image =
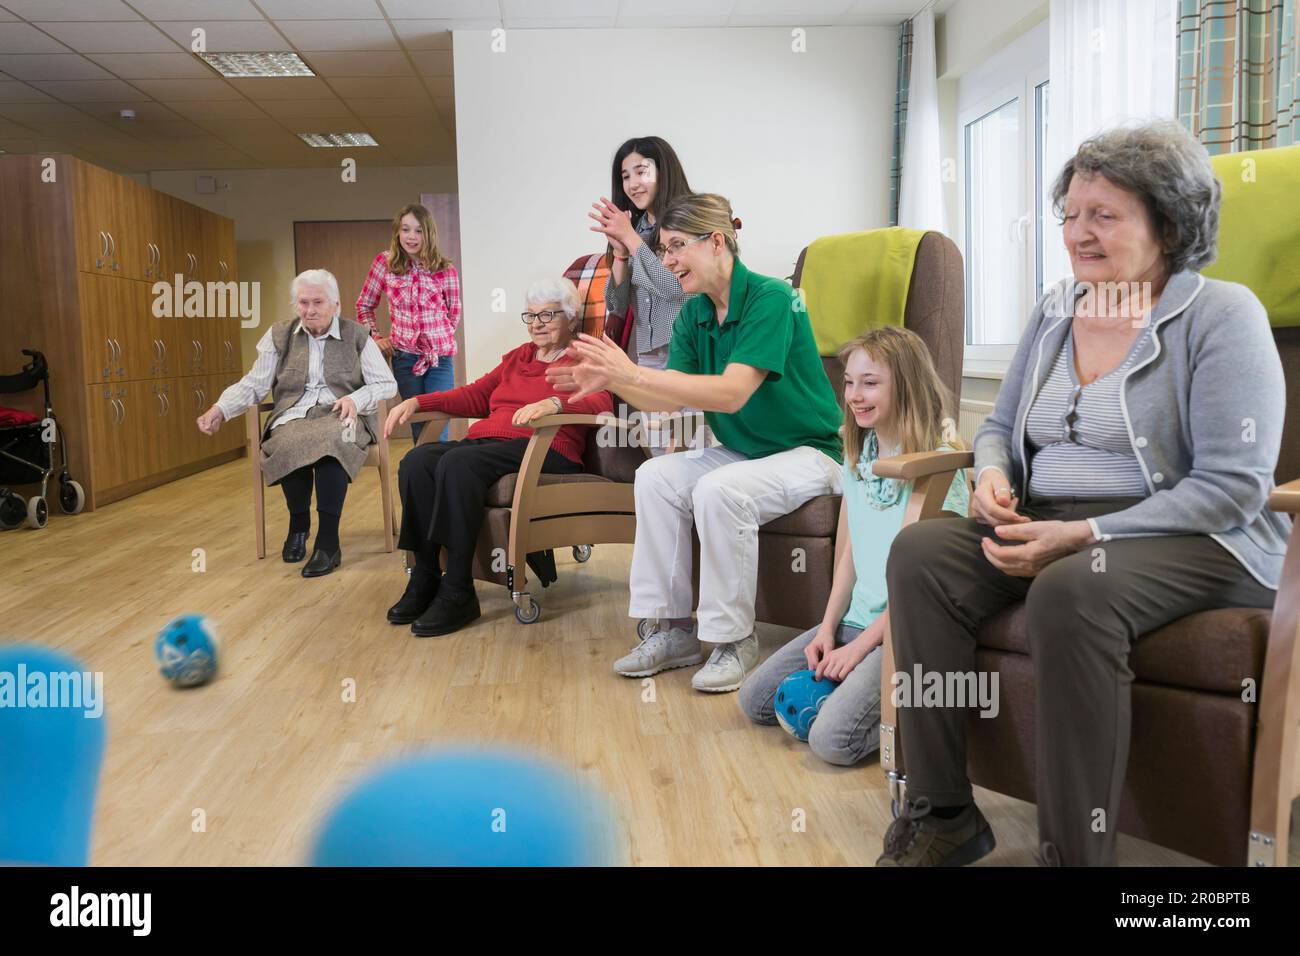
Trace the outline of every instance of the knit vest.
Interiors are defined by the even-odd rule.
[[[274,407],[267,421],[268,425],[297,403],[305,393],[310,361],[310,344],[306,334],[291,334],[299,319],[289,319],[272,326],[271,334],[279,359],[271,394]],[[339,398],[348,395],[365,384],[360,355],[370,339],[369,331],[354,320],[339,317],[339,340],[329,337],[324,340],[323,370],[325,382],[333,394]],[[376,414],[372,413],[358,418],[369,434],[371,443],[376,440],[379,432]]]

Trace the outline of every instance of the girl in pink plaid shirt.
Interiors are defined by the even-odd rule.
[[[461,317],[461,298],[457,271],[438,248],[436,228],[428,209],[419,203],[404,206],[394,218],[391,247],[375,257],[356,304],[357,321],[368,327],[384,355],[392,359],[393,372],[402,399],[454,388],[454,369],[452,359],[456,352],[455,333]],[[376,327],[375,309],[384,294],[388,299],[391,329],[388,339],[380,335]],[[412,439],[418,442],[423,423],[412,423]],[[445,427],[441,439],[448,436]]]

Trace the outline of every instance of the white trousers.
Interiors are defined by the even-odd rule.
[[[630,616],[636,618],[689,618],[692,608],[692,526],[700,538],[701,556],[697,637],[703,641],[725,644],[741,640],[753,634],[758,566],[758,529],[764,523],[791,512],[815,496],[841,492],[841,466],[828,455],[811,447],[799,447],[753,461],[722,445],[652,458],[638,468],[635,479],[636,531],[630,575]]]

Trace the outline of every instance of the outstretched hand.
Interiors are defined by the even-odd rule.
[[[602,390],[615,389],[634,382],[639,368],[607,334],[597,338],[583,333],[571,342],[565,352],[569,362],[563,365],[552,364],[546,371],[547,380],[557,391],[569,394],[576,400]]]

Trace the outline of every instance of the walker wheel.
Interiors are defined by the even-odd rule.
[[[572,551],[575,562],[584,563],[590,559],[593,550],[591,545],[580,545],[572,547]]]
[[[640,619],[637,625],[637,634],[639,640],[645,640],[654,627],[655,623],[654,619]]]
[[[62,513],[70,515],[78,514],[84,509],[85,501],[85,495],[84,490],[80,484],[74,480],[69,480],[61,484],[59,492],[59,502]]]
[[[41,529],[47,524],[48,516],[48,506],[45,498],[37,496],[29,500],[27,504],[27,524],[34,529]]]
[[[542,608],[539,602],[532,600],[530,603],[531,609],[530,613],[525,613],[522,608],[516,606],[515,611],[515,616],[518,622],[522,624],[530,624],[534,623],[540,618],[541,614]]]
[[[27,509],[25,500],[19,495],[11,493],[0,498],[0,527],[4,530],[11,530],[20,527],[26,518]]]

